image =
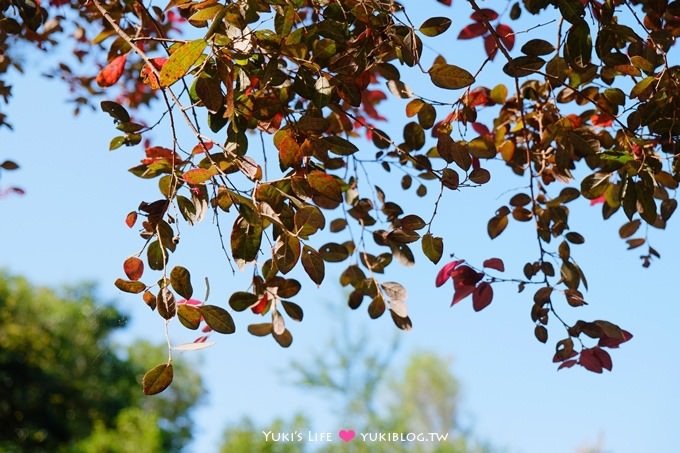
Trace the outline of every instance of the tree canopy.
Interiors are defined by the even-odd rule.
[[[582,197],[601,207],[602,217],[623,220],[619,233],[630,249],[641,250],[645,268],[661,254],[648,243],[648,227],[663,229],[674,213],[680,168],[677,148],[680,66],[673,64],[680,30],[680,2],[664,0],[528,0],[509,2],[459,1],[470,17],[460,24],[446,15],[452,0],[439,0],[441,15],[413,24],[408,9],[423,3],[387,0],[173,0],[159,4],[134,1],[2,0],[0,23],[1,72],[20,67],[20,55],[29,45],[41,49],[71,45],[73,55],[52,73],[71,86],[77,110],[100,99],[100,108],[112,117],[115,130],[109,149],[129,147],[139,150],[140,163],[129,171],[158,187],[158,196],[142,201],[124,220],[141,235],[142,248],[124,261],[124,275],[114,283],[123,291],[139,295],[168,322],[176,320],[191,330],[203,329],[195,343],[174,347],[193,350],[206,346],[209,333],[233,334],[237,328],[228,310],[195,298],[189,263],[173,263],[172,255],[192,226],[212,213],[226,259],[232,267],[253,269],[251,285],[228,296],[230,309],[266,318],[247,327],[252,335],[269,336],[285,348],[293,342],[284,317],[301,322],[304,308],[291,300],[304,284],[322,285],[328,263],[344,263],[340,284],[352,288],[347,305],[356,310],[367,298],[368,315],[375,319],[388,312],[398,329],[411,329],[405,286],[383,277],[392,264],[414,265],[417,246],[432,263],[439,264],[445,255],[444,230],[436,221],[444,191],[464,192],[492,182],[492,174],[514,174],[523,182],[488,219],[487,235],[499,238],[511,221],[529,223],[526,244],[536,246],[536,257],[506,278],[502,257],[459,257],[442,267],[435,284],[454,281],[453,305],[470,296],[475,311],[492,303],[495,284],[516,283],[520,292],[530,286],[536,339],[547,343],[550,320],[561,330],[554,357],[560,368],[578,365],[597,373],[613,367],[608,350],[628,341],[633,335],[608,320],[565,322],[560,309],[585,306],[586,275],[575,259],[586,238],[570,222],[570,204]],[[476,68],[463,58],[423,57],[429,39],[448,32],[457,27],[457,37],[487,55]],[[384,172],[403,189],[426,200],[418,210],[397,203],[401,194],[381,189],[371,179],[376,172]],[[150,394],[161,392],[173,381],[173,364],[170,358],[146,374],[143,391]],[[390,115],[389,121],[405,123],[399,137],[383,132],[381,104],[389,97],[405,101],[404,116]],[[402,79],[402,72],[440,93],[435,99],[417,93]],[[495,86],[478,82],[497,60],[503,65]],[[158,119],[146,120],[142,106],[157,102],[164,111]],[[296,267],[305,270],[307,282],[289,276]],[[335,241],[319,243],[326,230],[338,235]],[[0,91],[7,101],[11,88],[2,82]],[[0,114],[0,125],[10,121]]]
[[[116,347],[111,338],[112,333],[124,326],[127,319],[112,306],[96,303],[92,286],[79,286],[59,294],[55,291],[32,286],[24,279],[0,273],[0,374],[0,390],[3,396],[0,406],[0,451],[57,451],[130,453],[138,451],[158,452],[179,451],[192,439],[191,410],[197,403],[203,391],[200,376],[183,360],[176,363],[177,372],[181,377],[172,390],[157,398],[143,398],[138,388],[148,362],[161,360],[165,353],[164,348],[141,341],[134,342],[127,349]]]

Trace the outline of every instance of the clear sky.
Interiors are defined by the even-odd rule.
[[[601,439],[609,452],[675,452],[680,444],[680,405],[677,325],[680,313],[676,281],[680,267],[679,223],[676,215],[665,232],[650,231],[651,242],[663,257],[642,270],[637,251],[628,251],[616,233],[624,218],[622,212],[602,223],[600,209],[580,199],[572,204],[571,228],[586,235],[587,243],[571,250],[589,278],[588,306],[579,309],[561,308],[567,319],[609,319],[635,334],[635,339],[613,352],[614,372],[596,375],[579,368],[557,372],[551,362],[554,341],[563,333],[554,325],[547,346],[535,341],[530,317],[531,293],[517,294],[514,286],[495,285],[495,302],[481,313],[474,313],[468,300],[450,309],[451,287],[434,288],[434,277],[438,269],[418,253],[414,269],[392,267],[385,279],[400,281],[408,288],[414,329],[404,335],[395,363],[398,367],[413,351],[430,350],[453,358],[452,371],[463,383],[463,417],[476,436],[515,453],[570,452]],[[31,68],[23,78],[14,77],[14,97],[8,111],[15,132],[0,130],[0,161],[8,157],[22,165],[21,171],[4,174],[0,183],[23,186],[27,196],[1,200],[0,241],[0,267],[50,286],[87,281],[99,282],[101,296],[131,314],[131,327],[119,341],[140,337],[162,341],[162,321],[135,297],[121,293],[111,283],[122,274],[121,262],[143,245],[137,235],[123,224],[124,217],[143,199],[150,201],[158,193],[154,183],[140,180],[125,171],[142,159],[141,147],[107,151],[114,129],[108,114],[87,112],[73,119],[64,86],[38,77],[46,65],[28,56]],[[332,432],[342,428],[324,397],[294,388],[286,368],[292,359],[301,360],[323,347],[334,324],[323,305],[346,303],[337,278],[343,266],[327,266],[326,281],[320,290],[310,283],[294,300],[305,308],[305,322],[290,326],[295,340],[289,351],[280,348],[270,339],[254,338],[245,332],[246,324],[256,321],[252,314],[236,314],[237,335],[213,338],[218,345],[197,354],[209,392],[204,405],[196,413],[198,436],[192,451],[208,452],[216,450],[224,425],[247,415],[261,422],[299,410],[315,416],[315,429]],[[519,178],[495,176],[485,188],[445,194],[433,232],[446,238],[445,252],[468,258],[474,265],[494,255],[504,258],[509,275],[519,276],[524,262],[537,258],[531,225],[513,223],[501,237],[492,242],[486,236],[486,221],[512,194],[504,192],[526,184]],[[201,224],[185,231],[173,263],[190,267],[196,283],[206,275],[211,281],[211,303],[225,305],[230,292],[246,289],[247,272],[233,277],[220,250],[210,216]],[[453,15],[454,29],[439,38],[426,41],[425,60],[431,60],[441,50],[451,61],[472,70],[482,57],[481,41],[464,46],[453,38],[467,22],[465,7],[446,8],[431,1],[412,12],[415,24],[432,15]],[[405,207],[428,219],[432,208],[401,191],[376,168],[376,182]],[[364,308],[350,314],[352,320],[371,330],[375,343],[391,337],[395,329],[387,316],[371,323]],[[403,115],[394,115],[397,120],[383,128],[397,137],[404,123]],[[483,81],[493,85],[502,64],[497,60]],[[179,328],[172,333],[177,343],[194,338]],[[388,103],[387,112],[403,111],[403,102]],[[156,143],[170,145],[170,138],[156,132]],[[458,94],[438,91],[440,98]],[[533,17],[526,27],[539,23]]]

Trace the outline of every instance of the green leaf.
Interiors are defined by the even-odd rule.
[[[344,156],[354,154],[360,149],[347,140],[341,137],[337,136],[330,136],[328,137],[322,138],[327,145],[330,151],[336,154]]]
[[[153,270],[163,270],[164,266],[167,261],[167,254],[164,255],[163,251],[161,249],[159,241],[155,240],[147,248],[147,260],[149,267]]]
[[[423,252],[427,258],[435,264],[436,264],[440,261],[443,254],[443,238],[433,236],[430,232],[422,236],[421,243]]]
[[[521,51],[527,55],[534,56],[540,56],[547,55],[555,51],[555,47],[549,42],[542,39],[532,39],[522,46]]]
[[[122,291],[129,293],[136,294],[140,293],[146,289],[146,285],[143,283],[138,281],[134,281],[124,280],[119,278],[114,283],[116,287]]]
[[[206,41],[202,39],[198,39],[180,45],[178,49],[172,53],[168,60],[163,66],[160,73],[160,87],[167,87],[173,84],[185,75],[202,54],[207,45]]]
[[[262,235],[262,226],[258,224],[251,224],[243,217],[239,216],[235,221],[232,231],[231,240],[232,255],[237,261],[240,260],[241,264],[255,260],[259,251]]]
[[[452,23],[451,19],[444,17],[433,17],[428,19],[420,26],[419,31],[428,37],[432,37],[437,36],[443,33],[448,30]]]
[[[145,374],[142,382],[144,394],[149,395],[157,394],[163,391],[172,383],[173,377],[173,367],[171,363],[167,363],[156,366]]]
[[[172,269],[170,276],[170,281],[173,288],[177,293],[186,299],[190,299],[193,294],[193,290],[190,279],[190,273],[185,267],[177,266]]]
[[[202,316],[199,308],[195,306],[183,303],[178,305],[177,310],[177,314],[180,321],[184,326],[192,330],[198,329]]]
[[[474,76],[464,69],[454,65],[446,64],[435,64],[429,71],[432,82],[438,87],[446,89],[460,89],[472,85],[475,81]]]
[[[206,323],[210,327],[216,332],[224,334],[232,334],[236,331],[233,319],[229,313],[222,308],[214,305],[204,305],[199,308]]]
[[[238,312],[241,312],[247,309],[256,303],[258,299],[256,295],[248,292],[239,291],[232,294],[229,300],[229,304],[232,309]]]

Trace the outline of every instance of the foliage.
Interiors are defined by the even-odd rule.
[[[113,452],[154,451],[179,451],[191,438],[190,412],[203,390],[198,374],[185,363],[175,361],[181,381],[162,397],[142,399],[138,386],[147,363],[165,355],[163,348],[143,342],[134,342],[125,354],[111,342],[111,335],[125,325],[125,318],[111,306],[96,304],[92,287],[76,287],[61,295],[51,290],[33,287],[24,279],[0,274],[0,375],[0,390],[3,396],[0,406],[0,451],[109,451]]]
[[[407,8],[421,3],[386,0],[243,0],[226,2],[181,0],[147,6],[140,2],[90,0],[84,4],[54,0],[48,5],[25,1],[2,0],[0,44],[5,51],[1,71],[16,65],[19,42],[45,48],[57,43],[61,31],[73,27],[74,56],[85,65],[84,76],[64,62],[56,73],[74,88],[78,108],[99,94],[107,96],[100,107],[113,118],[117,133],[109,149],[144,145],[140,163],[129,171],[158,185],[159,198],[144,201],[124,219],[130,228],[137,227],[145,246],[125,263],[126,277],[115,281],[120,290],[138,294],[168,322],[177,317],[186,328],[230,334],[237,328],[228,310],[194,300],[190,269],[169,263],[180,241],[180,223],[196,224],[213,211],[227,260],[240,268],[255,263],[251,286],[230,296],[230,308],[271,318],[248,326],[251,334],[271,337],[285,348],[293,341],[283,316],[301,321],[304,308],[289,300],[298,293],[303,283],[287,275],[296,267],[304,270],[314,285],[324,282],[327,264],[346,262],[340,283],[353,289],[347,304],[356,310],[367,297],[370,318],[388,313],[399,329],[411,329],[404,287],[381,276],[394,261],[410,267],[416,261],[413,248],[419,241],[424,255],[436,265],[446,249],[435,222],[444,190],[460,192],[489,183],[494,172],[516,174],[524,183],[489,219],[487,233],[497,239],[512,221],[529,223],[529,242],[536,245],[536,258],[526,263],[519,278],[500,278],[504,262],[494,257],[485,272],[459,260],[447,265],[437,281],[454,280],[454,304],[471,294],[476,311],[493,301],[493,284],[517,282],[519,291],[536,284],[531,312],[538,341],[546,342],[551,318],[565,331],[553,359],[562,368],[577,364],[596,373],[613,367],[607,350],[631,339],[631,334],[607,320],[566,322],[557,310],[558,299],[573,307],[584,307],[587,278],[571,250],[586,240],[570,223],[569,204],[582,197],[602,206],[604,220],[623,210],[621,234],[631,249],[649,246],[641,258],[645,267],[661,254],[648,244],[647,227],[663,229],[675,211],[680,168],[677,148],[680,66],[673,64],[675,38],[680,34],[680,2],[664,0],[528,0],[484,8],[475,0],[459,1],[472,20],[457,25],[445,16],[432,17],[419,26],[411,22]],[[448,62],[441,54],[429,62],[422,57],[426,40],[460,26],[457,36],[473,47],[481,40],[487,57],[478,68],[465,67],[466,61]],[[427,213],[410,213],[394,201],[400,198],[374,185],[370,175],[381,169],[421,197],[438,193]],[[391,137],[376,125],[385,118],[377,109],[388,96],[408,100],[403,137]],[[415,77],[419,72],[434,89],[456,90],[454,102],[429,99],[415,93],[400,77],[403,69]],[[146,393],[161,391],[173,380],[169,361],[156,367],[147,378]],[[147,126],[138,107],[156,100],[166,107],[162,118]],[[477,81],[500,58],[505,82],[486,87]],[[167,135],[158,140],[150,134],[162,121],[169,126]],[[340,239],[319,244],[322,229],[337,233]],[[521,17],[534,25],[516,32],[513,23]],[[444,15],[453,1],[439,0]],[[362,133],[373,143],[370,147],[357,140]],[[57,14],[70,9],[69,21]],[[539,23],[544,15],[556,20]]]

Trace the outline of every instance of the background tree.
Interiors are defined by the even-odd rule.
[[[586,240],[569,221],[569,203],[581,197],[601,204],[604,220],[621,211],[625,218],[619,233],[630,248],[647,247],[641,258],[645,268],[661,254],[648,243],[648,227],[663,229],[675,211],[680,165],[677,148],[678,66],[674,64],[675,38],[678,33],[678,2],[630,0],[527,0],[484,9],[474,0],[463,2],[471,19],[458,33],[458,39],[481,39],[486,57],[478,64],[423,57],[423,41],[446,32],[453,25],[450,17],[431,17],[419,25],[411,21],[407,4],[388,0],[248,0],[224,3],[175,1],[161,7],[129,2],[91,0],[64,19],[33,2],[3,1],[2,41],[7,48],[2,70],[15,63],[19,42],[51,46],[64,28],[73,28],[74,54],[80,62],[100,61],[101,71],[82,75],[65,63],[57,72],[77,91],[76,105],[87,105],[98,93],[117,100],[100,103],[118,128],[109,149],[143,144],[142,162],[129,171],[143,179],[156,179],[160,195],[143,202],[125,218],[132,229],[140,215],[143,247],[124,263],[126,277],[115,282],[121,290],[138,294],[168,322],[177,316],[185,327],[229,334],[237,327],[226,309],[194,299],[189,269],[169,262],[180,241],[180,223],[196,224],[213,211],[227,259],[240,267],[256,263],[251,285],[228,299],[232,310],[270,316],[270,322],[250,324],[251,334],[272,337],[285,348],[293,342],[283,317],[301,321],[303,307],[290,301],[302,284],[288,273],[301,267],[314,284],[323,283],[326,263],[349,261],[340,282],[353,288],[347,304],[356,310],[367,297],[369,315],[376,319],[388,311],[398,328],[411,329],[404,287],[381,276],[394,260],[408,266],[415,263],[413,245],[419,242],[424,255],[436,264],[443,258],[444,244],[435,221],[445,189],[459,192],[491,182],[492,173],[517,175],[523,182],[489,220],[487,234],[499,238],[511,220],[532,224],[529,242],[536,245],[536,257],[526,262],[521,277],[500,277],[506,268],[502,259],[475,257],[478,267],[459,259],[445,265],[436,280],[437,286],[453,279],[455,304],[471,295],[474,310],[482,310],[493,301],[493,285],[512,282],[521,290],[535,284],[531,314],[537,340],[547,342],[549,320],[556,320],[560,335],[554,358],[561,368],[577,365],[598,373],[613,366],[607,348],[616,348],[633,335],[605,320],[567,322],[557,308],[558,300],[571,307],[584,307],[587,278],[571,250]],[[379,169],[397,177],[400,188],[429,199],[427,212],[412,213],[370,178]],[[376,126],[383,118],[378,108],[389,92],[394,98],[407,99],[404,131],[395,139]],[[159,393],[172,382],[173,368],[170,359],[150,371],[143,387],[147,393]],[[487,87],[478,82],[497,58],[502,60],[505,83]],[[425,77],[429,96],[416,93],[403,82],[400,69]],[[143,121],[138,106],[158,99],[166,111],[157,121]],[[325,226],[342,239],[316,244]],[[529,16],[530,25],[516,32],[510,23]],[[158,139],[151,131],[164,122],[168,134]],[[438,89],[459,90],[450,102]],[[356,140],[361,134],[371,140],[374,150]],[[273,135],[274,150],[266,147],[265,133]],[[188,348],[197,348],[208,339],[202,335]],[[259,136],[262,150],[252,146]]]
[[[22,278],[1,273],[0,278],[0,369],[0,391],[3,396],[0,406],[0,451],[66,451],[130,453],[140,451],[156,452],[179,451],[191,440],[191,411],[204,391],[200,377],[189,364],[179,360],[175,361],[175,369],[181,379],[172,390],[157,398],[142,398],[138,389],[143,371],[149,361],[159,360],[166,355],[164,348],[144,342],[134,342],[127,348],[118,347],[112,342],[111,335],[125,326],[126,318],[112,306],[97,303],[93,286],[82,285],[59,292],[35,287]]]
[[[247,418],[225,430],[221,452],[265,451],[275,453],[314,451],[331,453],[338,452],[426,452],[452,453],[488,451],[488,447],[475,440],[469,431],[458,424],[459,402],[459,383],[452,373],[450,361],[429,352],[419,352],[412,354],[400,370],[392,360],[399,343],[398,336],[391,342],[375,348],[367,329],[351,325],[347,317],[339,312],[338,327],[326,345],[303,362],[295,362],[292,366],[296,386],[317,393],[331,406],[341,426],[359,433],[436,433],[449,436],[444,441],[431,443],[413,442],[362,442],[359,436],[347,443],[339,442],[314,444],[307,442],[307,432],[324,428],[316,426],[308,415],[299,414],[287,421],[278,419],[267,426],[259,427]],[[275,442],[266,438],[262,431],[274,433],[301,433],[301,441]]]

